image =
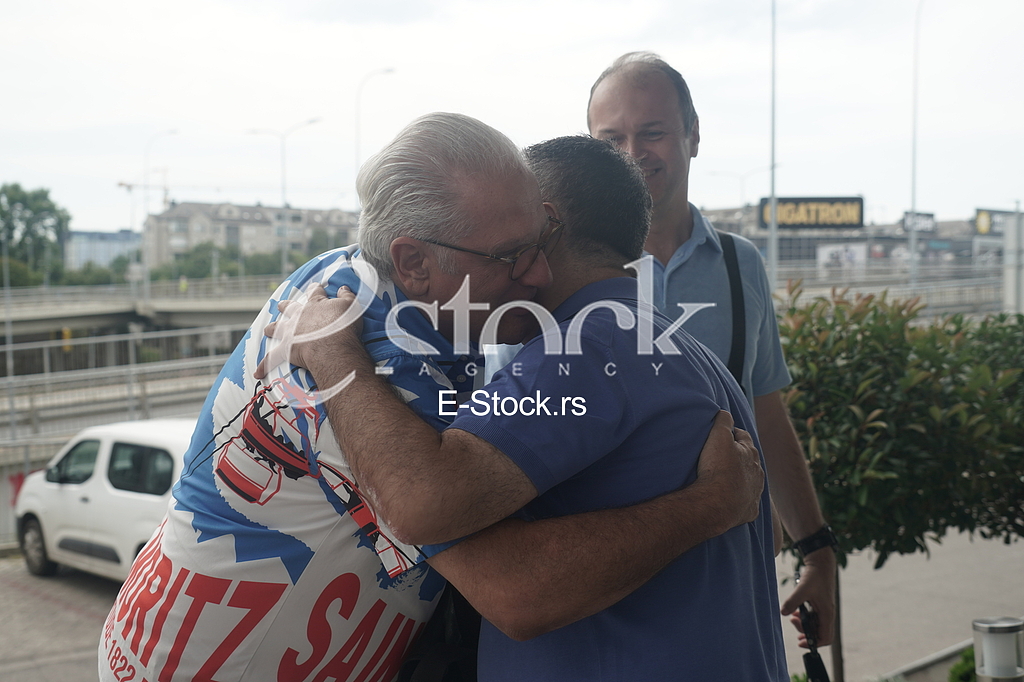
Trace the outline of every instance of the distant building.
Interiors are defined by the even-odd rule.
[[[815,260],[819,245],[853,244],[867,243],[869,258],[892,257],[894,249],[906,249],[907,234],[901,221],[890,224],[871,224],[858,228],[839,228],[815,229],[778,227],[779,261]],[[967,259],[979,250],[971,246],[975,230],[972,222],[967,220],[935,221],[933,230],[919,233],[919,249],[923,259]],[[737,233],[749,239],[766,255],[769,230],[758,225],[758,205],[748,205],[743,207],[715,209],[701,208],[701,212],[720,231]]]
[[[109,267],[115,258],[124,255],[130,257],[141,245],[140,235],[126,228],[116,232],[71,231],[64,247],[64,267],[68,270],[81,270],[89,261],[99,267]]]
[[[239,205],[227,203],[212,204],[193,202],[171,203],[163,213],[148,216],[145,224],[146,244],[149,266],[154,267],[173,261],[175,257],[202,243],[209,242],[220,248],[237,247],[243,255],[280,252],[282,246],[281,225],[285,226],[289,251],[305,252],[312,238],[319,232],[329,246],[341,246],[356,242],[358,213],[336,209],[325,210]]]

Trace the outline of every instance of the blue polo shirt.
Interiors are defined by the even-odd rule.
[[[754,432],[750,407],[722,362],[683,331],[669,336],[678,354],[654,344],[650,355],[640,352],[636,279],[616,278],[589,284],[568,299],[553,312],[564,338],[577,338],[579,354],[545,354],[542,337],[535,338],[472,400],[462,405],[452,427],[474,433],[501,449],[531,478],[541,495],[522,510],[525,517],[538,519],[635,504],[694,482],[698,457],[719,408],[732,412],[737,426]],[[703,543],[675,560],[649,582],[607,610],[526,642],[514,642],[485,621],[480,637],[480,680],[701,680],[788,681],[780,622],[767,485],[761,497],[759,518]],[[670,326],[669,320],[646,306],[653,319],[654,339]],[[591,304],[602,306],[582,313]]]
[[[691,204],[693,227],[691,237],[678,248],[664,267],[657,259],[651,259],[654,267],[653,302],[666,316],[674,320],[694,310],[682,327],[725,362],[730,356],[732,332],[732,310],[730,285],[719,235],[705,217]],[[733,234],[743,284],[746,340],[742,385],[751,404],[754,397],[768,394],[787,386],[791,380],[782,351],[773,301],[763,261],[756,247],[749,240]]]

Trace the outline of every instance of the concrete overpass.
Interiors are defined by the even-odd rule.
[[[81,336],[83,331],[95,336],[100,330],[124,330],[128,323],[141,324],[149,328],[186,328],[250,323],[280,282],[280,276],[255,277],[193,280],[184,285],[176,281],[151,282],[147,292],[137,285],[124,285],[47,288],[39,287],[12,289],[10,299],[10,313],[14,339],[39,340],[42,336],[57,337],[65,326]],[[806,301],[816,295],[828,295],[833,287],[864,293],[888,290],[890,299],[919,296],[928,306],[925,316],[954,313],[981,314],[1002,310],[1003,274],[999,270],[955,267],[937,267],[923,273],[916,287],[908,287],[905,273],[892,270],[822,276],[815,264],[788,264],[780,270],[781,287],[776,292],[784,297],[786,279],[802,279]]]
[[[205,280],[189,281],[186,286],[175,282],[152,282],[147,295],[138,285],[88,286],[78,287],[39,287],[11,289],[9,301],[3,301],[5,319],[9,308],[14,339],[57,334],[65,327],[75,331],[115,328],[124,328],[129,322],[167,328],[179,328],[250,323],[280,282],[280,277],[247,277],[217,281]]]

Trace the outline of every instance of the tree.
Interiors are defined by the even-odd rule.
[[[37,285],[41,283],[41,279],[34,275],[23,262],[13,259],[9,259],[9,270],[10,284],[12,287],[33,286]],[[2,264],[2,259],[0,259],[0,264]]]
[[[83,267],[78,270],[64,271],[61,283],[65,285],[73,286],[92,285],[90,286],[111,284],[117,281],[115,276],[111,269],[95,265],[92,261],[88,261]]]
[[[838,563],[845,567],[847,554],[871,547],[877,554],[876,570],[893,554],[928,552],[928,541],[939,542],[950,528],[1002,539],[1008,543],[1024,536],[1024,343],[1024,315],[999,315],[975,323],[957,314],[931,324],[922,324],[918,300],[889,302],[885,296],[857,296],[852,301],[842,292],[801,304],[799,284],[792,289],[779,324],[793,381],[786,395],[791,417],[804,446],[822,510],[839,537]],[[835,680],[842,680],[840,612],[837,607],[836,640],[832,648]]]
[[[1000,316],[976,324],[957,314],[933,324],[920,324],[917,300],[888,302],[885,297],[857,296],[852,302],[842,294],[798,306],[796,290],[780,324],[794,381],[787,394],[790,412],[807,453],[823,509],[840,538],[840,563],[845,565],[845,554],[870,547],[878,554],[876,569],[891,555],[927,551],[926,540],[939,541],[949,528],[1011,539],[1024,536],[1024,356],[1019,339],[1024,338],[1024,316]]]
[[[68,212],[50,199],[48,189],[25,190],[17,183],[0,185],[0,230],[7,241],[11,259],[25,262],[30,270],[37,271],[45,267],[46,263],[62,262],[64,245],[68,236],[71,217]]]

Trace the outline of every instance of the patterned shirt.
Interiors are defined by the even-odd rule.
[[[263,328],[278,317],[278,301],[301,298],[308,283],[320,282],[332,298],[342,284],[351,287],[364,310],[362,339],[374,362],[418,415],[440,430],[451,420],[438,413],[438,390],[456,390],[460,400],[474,388],[477,358],[456,353],[418,310],[392,310],[406,299],[391,281],[377,280],[355,245],[322,254],[295,272],[271,297],[216,379],[204,405],[164,522],[140,553],[106,621],[100,646],[100,680],[171,682],[177,680],[348,680],[366,682],[393,680],[409,647],[430,617],[445,582],[425,564],[420,548],[399,543],[364,500],[333,431],[320,396],[329,394],[303,369],[284,365],[260,382],[252,373],[270,347]]]

